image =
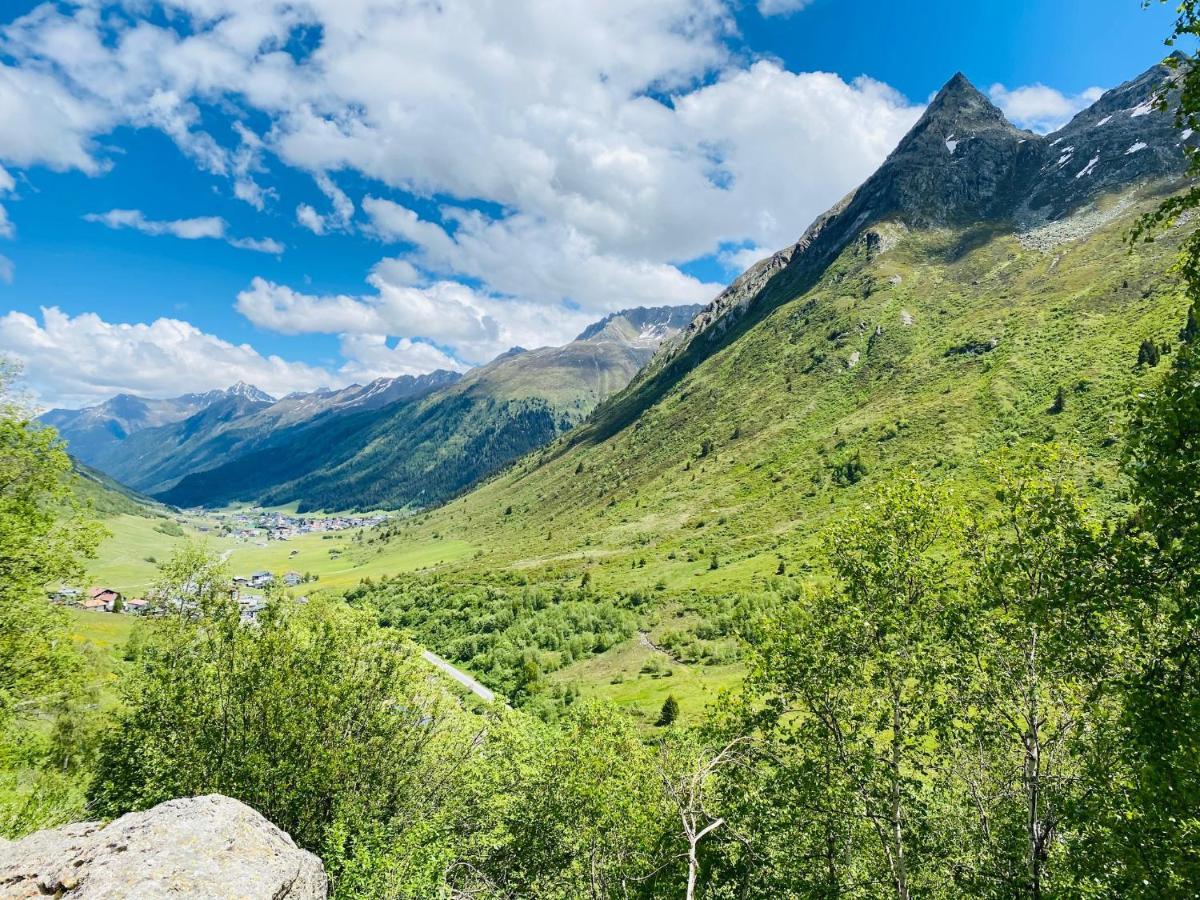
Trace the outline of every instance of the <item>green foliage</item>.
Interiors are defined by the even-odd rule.
[[[678,717],[679,711],[679,706],[678,702],[673,695],[668,695],[662,706],[656,725],[660,727],[664,727],[672,725]]]
[[[355,853],[358,826],[417,815],[429,801],[438,746],[453,730],[453,716],[428,684],[428,669],[400,634],[378,627],[370,615],[319,599],[303,605],[275,595],[255,627],[242,626],[219,560],[190,544],[165,565],[158,596],[184,599],[182,607],[152,622],[139,653],[123,683],[124,706],[103,741],[90,800],[97,811],[110,817],[173,797],[219,792],[245,801],[290,833],[301,845],[322,852],[336,872],[340,860]]]
[[[582,658],[602,652],[629,637],[634,632],[636,595],[594,596],[588,588],[589,573],[585,572],[579,588],[563,584],[535,586],[494,584],[485,587],[463,581],[433,578],[391,578],[370,587],[363,585],[345,595],[352,604],[376,609],[381,623],[410,632],[418,642],[431,647],[500,692],[516,695],[517,701],[544,686],[540,677]],[[531,679],[527,669],[532,663],[540,676]]]
[[[41,427],[7,392],[14,370],[0,359],[0,834],[17,834],[62,817],[61,810],[76,808],[71,781],[61,767],[58,776],[47,768],[50,748],[37,728],[37,719],[51,717],[79,692],[79,677],[85,663],[70,641],[64,612],[47,602],[46,587],[80,579],[85,558],[93,554],[103,531],[72,495],[72,464],[52,429]]]

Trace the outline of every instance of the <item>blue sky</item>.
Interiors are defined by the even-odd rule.
[[[163,396],[250,380],[273,393],[481,363],[510,346],[561,343],[607,312],[628,306],[706,301],[749,262],[796,239],[808,222],[873,170],[948,76],[960,69],[1024,127],[1050,130],[1103,90],[1135,76],[1161,58],[1172,10],[1131,0],[889,0],[746,0],[445,0],[441,4],[345,0],[179,0],[153,7],[143,0],[47,4],[8,0],[0,9],[0,352],[24,363],[27,386],[43,404],[83,405],[122,391]]]

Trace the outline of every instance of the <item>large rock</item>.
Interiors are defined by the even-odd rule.
[[[15,842],[0,842],[0,898],[40,898],[48,896],[84,900],[150,898],[174,896],[206,900],[220,898],[311,900],[328,897],[328,882],[319,858],[297,847],[289,836],[245,804],[218,794],[165,802],[147,811],[128,814],[110,823],[82,823],[36,833]]]

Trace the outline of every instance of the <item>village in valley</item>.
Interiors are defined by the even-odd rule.
[[[215,521],[218,533],[227,534],[240,541],[256,543],[262,546],[268,541],[289,540],[301,535],[334,533],[342,531],[372,528],[382,524],[389,519],[388,515],[380,513],[364,515],[307,516],[276,511],[248,510],[229,513],[215,513],[208,517]],[[200,531],[207,531],[212,526],[200,525]]]
[[[292,594],[320,578],[320,573],[299,570],[305,564],[312,565],[318,541],[320,548],[318,561],[337,563],[345,549],[341,541],[332,545],[321,543],[350,532],[363,532],[388,522],[389,514],[304,515],[275,510],[250,509],[220,512],[185,511],[176,513],[155,528],[162,541],[187,534],[214,543],[235,573],[231,580],[231,597],[239,606],[243,621],[253,622],[266,605],[266,591],[277,584]],[[109,577],[88,587],[63,585],[49,594],[50,601],[85,612],[133,615],[154,615],[170,609],[187,609],[188,599],[177,597],[155,598],[146,573],[136,578]],[[157,562],[158,556],[149,555],[138,561],[148,567]],[[294,547],[281,546],[290,541]]]

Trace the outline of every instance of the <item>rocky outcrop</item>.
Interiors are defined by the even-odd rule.
[[[114,900],[128,898],[186,897],[201,900],[240,898],[270,900],[317,900],[328,896],[328,882],[319,858],[297,847],[290,837],[245,804],[218,794],[165,802],[147,811],[128,814],[108,824],[91,822],[38,832],[15,842],[0,842],[0,899],[56,897],[72,900]]]

